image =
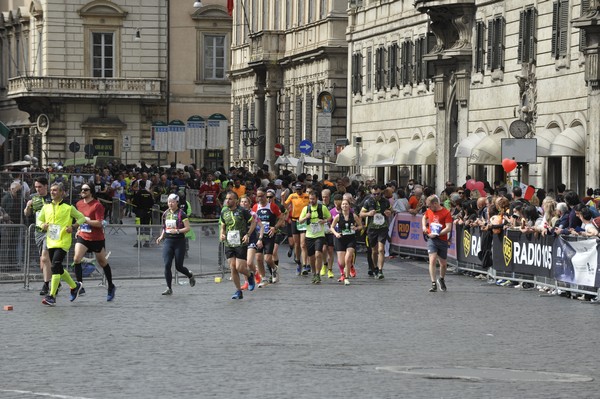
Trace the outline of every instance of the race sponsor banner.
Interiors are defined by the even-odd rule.
[[[600,286],[600,278],[598,268],[598,253],[598,241],[594,238],[583,240],[574,241],[559,237],[554,244],[554,255],[555,263],[553,271],[553,276],[556,280],[568,283],[591,287],[596,287]]]
[[[409,213],[397,213],[393,221],[394,227],[391,237],[391,244],[400,247],[427,250],[427,241],[423,234],[422,223],[422,215],[418,215],[414,216]],[[450,239],[450,245],[448,251],[448,257],[455,259],[457,255],[456,238],[456,231],[454,227]]]
[[[456,236],[457,258],[460,262],[472,263],[470,264],[481,265],[481,261],[478,256],[478,254],[481,249],[481,231],[479,227],[467,227],[463,225],[456,225]]]
[[[541,236],[534,234],[523,234],[518,230],[512,230],[508,229],[501,234],[495,234],[492,241],[493,251],[493,266],[496,271],[505,273],[512,272],[519,274],[534,275],[545,277],[552,277],[553,255],[553,248],[554,236]]]

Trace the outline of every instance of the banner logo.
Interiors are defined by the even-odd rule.
[[[406,221],[403,221],[399,220],[397,224],[397,229],[399,238],[402,239],[408,239],[410,235],[410,222]]]
[[[505,265],[507,268],[510,264],[512,258],[513,246],[513,241],[508,238],[506,234],[503,238],[503,252]]]
[[[469,231],[465,230],[464,233],[463,238],[464,256],[467,258],[471,249],[471,240],[472,236]]]

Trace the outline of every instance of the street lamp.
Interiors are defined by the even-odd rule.
[[[241,140],[245,146],[256,146],[264,143],[265,139],[265,135],[259,135],[258,129],[252,123],[249,128],[245,124],[241,130]]]
[[[196,0],[193,5],[194,8],[201,8],[203,6],[201,1],[200,0]]]

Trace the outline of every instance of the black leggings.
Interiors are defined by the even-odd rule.
[[[187,268],[183,266],[186,249],[186,242],[185,238],[166,238],[164,241],[163,252],[163,256],[165,271],[165,277],[168,288],[171,288],[172,278],[172,262],[175,258],[175,267],[177,271],[185,275],[189,278],[193,275]]]
[[[64,271],[63,265],[63,261],[67,253],[67,252],[60,248],[48,248],[49,255],[51,262],[51,268],[52,274],[57,274],[62,275]]]

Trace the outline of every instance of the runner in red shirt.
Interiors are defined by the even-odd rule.
[[[453,221],[452,217],[449,211],[441,205],[439,199],[436,195],[432,195],[425,200],[428,208],[424,214],[422,220],[422,225],[423,233],[428,237],[427,246],[429,257],[429,272],[431,279],[431,285],[430,292],[436,292],[438,288],[442,291],[446,291],[445,277],[447,266],[447,255],[449,244],[449,239],[448,234],[452,231]],[[440,267],[440,276],[437,280],[436,286],[436,263],[439,261]]]
[[[218,198],[220,193],[220,185],[214,182],[214,175],[209,173],[207,176],[207,180],[199,189],[198,195],[202,201],[202,205],[201,210],[204,218],[216,218],[217,212],[221,207],[220,203]]]
[[[83,184],[81,188],[81,200],[77,202],[76,207],[86,218],[86,222],[79,227],[76,237],[76,241],[74,253],[74,264],[76,277],[77,281],[82,282],[83,273],[81,265],[82,259],[86,252],[90,251],[95,253],[96,260],[103,270],[108,286],[107,301],[112,301],[115,296],[116,288],[112,280],[112,272],[109,264],[107,258],[105,246],[105,237],[103,228],[104,217],[105,211],[103,205],[96,199],[92,195],[91,187],[87,184]],[[80,295],[84,293],[83,287],[80,292]]]

